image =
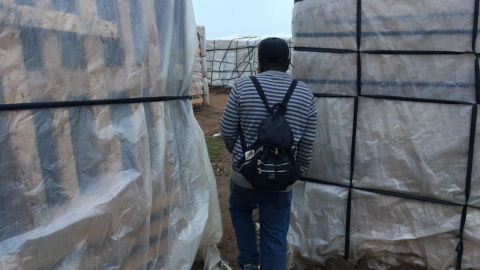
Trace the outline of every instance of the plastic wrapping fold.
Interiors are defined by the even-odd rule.
[[[474,205],[480,208],[480,143],[476,143],[475,146],[473,156],[472,176],[471,187],[471,191],[469,200],[469,204]],[[475,142],[480,142],[480,111],[477,111],[477,118],[475,134]]]
[[[210,89],[208,83],[208,78],[206,77],[203,78],[204,92],[205,90],[204,100],[207,105],[210,105],[210,101],[209,99],[210,95],[209,93]],[[206,65],[206,61],[204,61],[205,66]],[[206,75],[206,70],[205,73]],[[205,57],[204,58],[205,60]]]
[[[190,98],[192,104],[203,104],[208,98],[208,88],[205,84],[206,72],[206,63],[205,54],[206,50],[205,31],[205,27],[203,26],[197,25],[197,50],[196,50],[194,67],[192,83],[190,87]]]
[[[480,256],[477,255],[480,253],[480,209],[476,209],[470,208],[467,213],[466,222],[464,232],[464,244],[465,248],[463,262],[462,266],[466,269],[475,269],[479,267],[480,263]]]
[[[210,104],[209,99],[209,91],[207,75],[208,75],[207,71],[206,48],[207,48],[206,44],[206,40],[205,27],[203,26],[197,26],[197,32],[200,40],[201,54],[200,53],[201,57],[202,76],[203,92],[204,90],[203,99],[205,103],[205,104],[209,105]]]
[[[457,237],[461,219],[462,207],[449,206],[369,193],[370,192],[352,191],[352,215],[350,252],[353,260],[363,261],[370,269],[386,269],[408,261],[413,266],[431,269],[453,269],[456,263],[456,255],[454,251],[459,241]]]
[[[353,126],[354,98],[347,98],[341,99],[329,98],[321,99],[317,98],[316,101],[317,114],[325,117],[317,117],[317,126],[321,126],[321,129],[317,129],[317,133],[315,138],[313,156],[314,164],[305,172],[304,176],[311,179],[318,179],[344,185],[349,185],[350,181],[351,153],[352,130]]]
[[[311,183],[297,182],[293,187],[294,196],[295,198],[292,202],[292,210],[290,220],[290,227],[288,237],[289,249],[288,254],[289,259],[287,265],[287,269],[302,269],[308,265],[324,264],[328,258],[334,256],[339,257],[344,255],[344,251],[348,189],[339,187]]]
[[[3,150],[0,154],[0,269],[190,269],[195,259],[207,260],[204,269],[215,269],[220,257],[216,245],[223,236],[217,191],[202,132],[195,119],[189,100],[89,106],[81,105],[83,101],[142,97],[187,96],[193,72],[196,34],[191,0],[173,1],[136,0],[132,1],[92,0],[66,2],[36,1],[1,1],[0,14],[5,22],[0,29],[0,104],[9,104],[41,102],[79,101],[76,107],[0,111],[0,141]]]
[[[206,55],[206,32],[205,27],[201,25],[197,25],[197,33],[199,41],[200,48],[200,52],[199,53],[201,57],[205,57]]]
[[[461,269],[479,269],[480,201],[479,139],[480,116],[476,107],[478,78],[476,71],[476,59],[472,45],[475,1],[360,1],[343,0],[326,2],[302,1],[295,3],[293,20],[294,62],[293,76],[306,82],[317,96],[318,123],[312,165],[303,175],[310,182],[298,184],[294,190],[289,238],[290,249],[289,266],[324,265],[327,259],[343,256],[371,269],[386,269],[404,264],[427,269],[455,269],[461,263]],[[350,227],[346,225],[348,204],[351,208]],[[353,196],[351,202],[338,194],[348,194],[349,190]],[[325,234],[338,226],[340,231],[332,234]],[[357,51],[357,37],[360,37],[360,51]],[[337,209],[329,209],[333,205],[346,205]],[[339,215],[338,211],[345,211],[345,215]],[[357,19],[362,24],[357,29]],[[348,254],[343,253],[348,245]],[[311,224],[317,225],[313,231]]]

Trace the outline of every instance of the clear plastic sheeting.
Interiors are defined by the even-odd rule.
[[[298,182],[293,186],[293,190],[295,198],[292,202],[292,210],[290,220],[290,228],[287,240],[289,243],[289,260],[287,264],[287,268],[292,269],[302,268],[306,265],[314,265],[320,263],[324,264],[327,258],[331,256],[342,256],[344,250],[348,188],[337,187],[333,186],[323,186],[316,184],[302,182]],[[317,199],[321,196],[322,200]]]
[[[470,51],[472,40],[472,28],[474,20],[474,1],[454,0],[397,1],[393,0],[380,1],[375,0],[362,0],[362,43],[361,48],[367,50],[397,50],[410,49],[440,51]]]
[[[390,196],[379,195],[367,192],[353,191],[352,196],[352,212],[351,237],[352,259],[358,261],[362,260],[371,269],[387,269],[405,262],[418,267],[433,269],[453,269],[456,264],[456,252],[444,252],[448,250],[455,250],[458,243],[458,229],[460,225],[462,207],[446,206],[427,202],[423,202]],[[383,259],[378,260],[379,256]]]
[[[357,48],[356,43],[356,29],[357,7],[357,0],[330,1],[328,4],[310,0],[305,0],[300,3],[295,4],[293,13],[294,15],[292,27],[294,46],[299,47],[329,48],[348,49],[353,50]]]
[[[471,105],[451,105],[375,99],[360,97],[359,102],[359,107],[356,132],[355,167],[353,178],[354,187],[370,188],[407,193],[413,195],[444,200],[461,204],[465,199],[464,195],[465,179],[467,172],[470,125],[472,110]]]
[[[469,204],[474,205],[480,208],[480,143],[476,143],[473,157],[472,176],[471,188],[471,192],[469,200]],[[480,127],[480,115],[480,111],[477,111],[477,120],[476,124],[477,128],[475,132],[475,142],[480,142]]]
[[[356,94],[357,62],[357,56],[353,54],[347,54],[321,53],[302,51],[294,51],[293,56],[292,63],[295,68],[295,73],[302,77],[297,78],[306,83],[313,93],[340,94],[353,96]]]
[[[472,1],[452,0],[395,1],[361,0],[362,10],[361,16],[362,38],[361,50],[402,50],[411,48],[434,51],[471,51],[472,31],[474,12]],[[293,34],[295,46],[304,47],[347,49],[357,50],[356,38],[357,16],[357,0],[332,1],[328,3],[305,0],[294,7],[294,15]]]
[[[258,45],[264,37],[252,36],[234,36],[207,40],[207,65],[208,77],[210,85],[214,86],[233,87],[237,79],[241,77],[256,75],[258,60]],[[278,36],[286,41],[290,48],[292,42],[290,37]]]
[[[349,185],[351,161],[351,156],[350,151],[351,147],[353,122],[354,104],[353,98],[345,98],[343,99],[317,99],[316,104],[317,114],[326,117],[317,117],[317,126],[322,126],[322,129],[318,129],[314,143],[314,149],[312,158],[315,162],[316,166],[312,166],[305,172],[304,176],[308,178],[327,180],[334,183]]]
[[[3,22],[0,31],[0,140],[3,149],[0,154],[0,269],[190,269],[196,259],[206,261],[204,269],[215,269],[220,257],[216,245],[222,237],[221,218],[215,181],[202,132],[194,117],[188,96],[192,76],[196,46],[196,29],[191,1],[109,0],[84,0],[80,1],[13,1],[0,1],[0,16]],[[93,101],[106,105],[88,106]],[[5,106],[18,106],[23,103],[21,110]],[[33,103],[44,107],[36,110]],[[168,97],[174,100],[161,100]]]
[[[473,103],[476,103],[475,76],[475,55],[401,55],[381,55],[363,54],[361,59],[362,65],[362,93],[366,95],[381,95],[407,97],[461,101]]]
[[[312,164],[293,189],[292,215],[288,239],[289,245],[289,267],[324,266],[327,259],[342,257],[369,269],[387,270],[393,267],[406,265],[426,269],[480,269],[480,116],[477,106],[480,101],[477,88],[480,82],[476,52],[479,39],[477,35],[475,0],[461,1],[393,1],[361,0],[322,1],[304,0],[295,2],[293,18],[293,77],[307,83],[315,94],[318,113],[317,128]]]
[[[479,267],[480,263],[480,256],[477,255],[479,254],[474,252],[478,252],[478,246],[480,246],[480,209],[469,209],[467,213],[466,220],[464,235],[465,240],[464,242],[465,248],[465,252],[463,262],[463,267],[466,269],[475,269]]]

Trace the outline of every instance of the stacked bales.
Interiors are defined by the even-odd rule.
[[[293,33],[294,53],[294,77],[307,83],[315,95],[318,114],[318,125],[312,166],[303,176],[304,181],[295,186],[290,235],[290,265],[323,264],[329,258],[342,256],[373,269],[385,269],[402,264],[431,269],[480,269],[480,149],[477,104],[480,99],[478,57],[475,51],[478,46],[478,0],[465,1],[429,0],[424,1],[364,0],[318,1],[296,1],[294,12]]]
[[[197,25],[197,35],[198,45],[195,58],[193,77],[192,84],[190,88],[191,103],[194,105],[198,104],[203,106],[205,103],[209,104],[208,94],[209,92],[207,79],[206,56],[206,46],[205,31],[205,27]]]
[[[237,79],[241,77],[256,75],[258,59],[258,45],[263,38],[256,36],[235,36],[226,38],[208,39],[207,42],[207,75],[209,84],[213,86],[233,87]],[[284,39],[289,45],[291,47],[291,37],[279,37]]]
[[[111,268],[134,269],[182,269],[191,266],[197,253],[210,258],[211,265],[220,260],[215,246],[221,236],[221,224],[215,184],[201,130],[195,120],[188,100],[194,60],[196,31],[190,1],[111,0],[53,1],[42,0],[36,1],[19,0],[0,2],[0,83],[0,141],[2,149],[0,156],[0,269],[102,269]]]

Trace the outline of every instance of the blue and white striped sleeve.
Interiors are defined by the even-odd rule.
[[[317,110],[316,110],[314,97],[312,96],[309,108],[308,117],[306,127],[303,135],[297,145],[297,153],[296,158],[298,163],[300,167],[300,171],[303,172],[308,169],[310,165],[312,160],[314,140],[315,140],[317,123]]]
[[[228,151],[232,153],[238,134],[239,121],[238,106],[239,94],[237,88],[237,84],[232,88],[232,89],[227,102],[222,118],[220,122],[220,127],[222,138]]]

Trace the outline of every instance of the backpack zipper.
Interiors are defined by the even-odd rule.
[[[263,151],[263,146],[262,146],[247,160],[249,161],[247,161],[243,164],[242,165],[239,169],[240,170],[241,170],[243,166],[251,162],[251,160],[253,157],[254,156],[260,151]],[[251,149],[250,151],[252,151]],[[246,153],[245,154],[246,156]]]
[[[276,173],[274,172],[279,173],[283,173],[288,171],[286,170],[277,171],[273,170],[263,170],[259,168],[258,167],[259,174],[264,173],[262,172],[271,173]]]
[[[267,164],[260,161],[262,160],[258,160],[257,163],[257,165],[273,166],[282,166],[290,164],[288,162],[286,163],[275,165],[277,164]]]

